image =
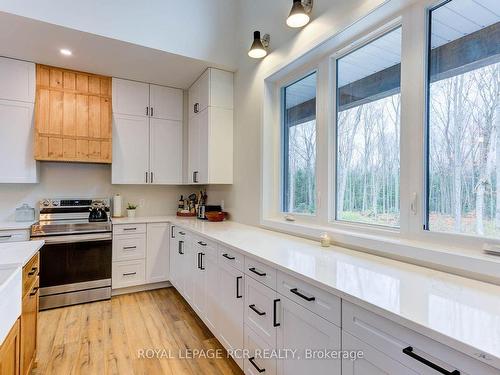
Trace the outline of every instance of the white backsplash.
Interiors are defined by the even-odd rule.
[[[111,197],[116,193],[120,193],[123,197],[124,210],[127,202],[144,203],[138,208],[137,215],[166,215],[175,213],[180,194],[185,195],[195,191],[195,187],[183,186],[128,185],[111,185],[111,166],[99,164],[41,162],[40,167],[40,184],[0,184],[0,221],[9,221],[14,219],[16,208],[25,203],[37,208],[39,200],[43,198],[100,197]]]

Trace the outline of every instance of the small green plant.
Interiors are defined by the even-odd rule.
[[[133,210],[137,209],[138,205],[136,204],[130,203],[130,201],[127,205],[127,209],[129,210]]]

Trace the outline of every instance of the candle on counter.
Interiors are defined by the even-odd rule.
[[[330,245],[330,240],[331,240],[327,233],[322,233],[320,237],[320,242],[322,247],[329,247]]]

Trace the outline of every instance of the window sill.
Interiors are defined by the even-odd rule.
[[[268,229],[311,239],[318,240],[321,234],[326,232],[331,237],[334,244],[343,246],[353,249],[410,263],[491,283],[500,285],[500,257],[485,254],[476,250],[466,250],[451,246],[441,246],[421,241],[417,241],[383,234],[362,234],[344,229],[335,228],[331,226],[321,226],[308,223],[290,222],[275,218],[261,219],[261,226]]]

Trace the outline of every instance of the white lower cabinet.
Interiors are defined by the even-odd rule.
[[[180,272],[181,262],[181,255],[179,252],[179,244],[178,239],[176,235],[176,225],[170,225],[170,231],[169,229],[170,239],[169,238],[170,249],[169,254],[170,260],[169,264],[170,268],[170,281],[175,287],[178,291],[182,293],[179,282],[181,274]]]
[[[282,352],[286,350],[295,350],[295,358],[280,359],[277,363],[277,375],[301,375],[305,374],[326,375],[334,375],[341,374],[341,361],[336,359],[312,358],[307,354],[316,353],[319,355],[325,350],[341,350],[341,329],[328,321],[285,297],[280,300],[281,305],[279,323],[280,325],[277,331],[277,349]]]
[[[169,225],[166,223],[151,223],[147,225],[147,237],[146,260],[146,282],[149,283],[163,282],[169,279],[170,262],[169,255],[169,234],[170,236]]]
[[[239,349],[243,349],[244,301],[244,274],[239,270],[227,264],[220,264],[219,271],[218,294],[219,314],[217,324],[217,337],[224,347],[230,352]],[[233,358],[241,368],[243,365],[243,358]]]
[[[131,260],[127,261],[113,262],[112,267],[112,288],[114,289],[134,286],[141,285],[145,283],[145,262],[144,258],[139,260]]]
[[[243,370],[246,375],[258,375],[264,373],[268,375],[276,375],[276,358],[266,353],[271,353],[275,348],[263,339],[250,328],[246,324],[245,329],[244,342],[245,348],[248,352],[248,356],[244,358]]]
[[[355,360],[346,359],[342,360],[342,375],[391,375],[395,374],[400,375],[416,375],[418,372],[413,371],[374,348],[344,331],[342,333],[342,342],[343,350],[350,350],[363,353],[362,357]]]

